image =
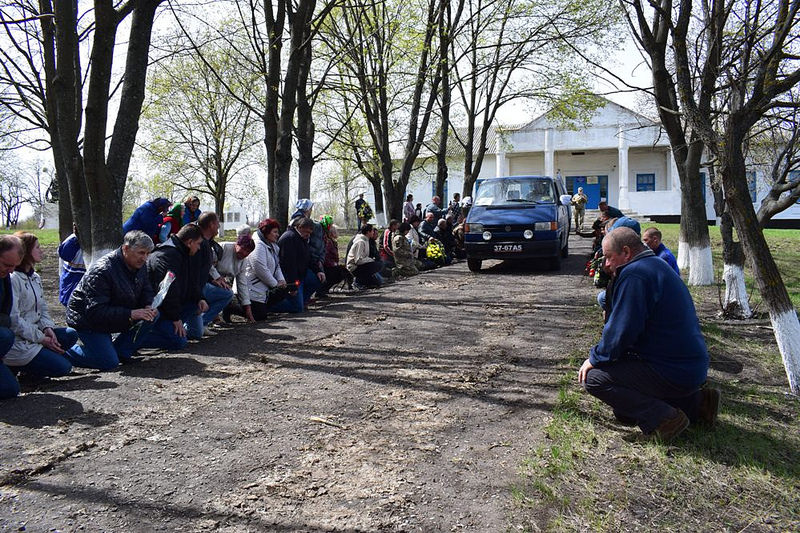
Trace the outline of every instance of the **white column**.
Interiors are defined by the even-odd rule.
[[[680,179],[672,150],[668,150],[666,159],[667,163],[668,188],[673,191],[678,191],[680,188]]]
[[[618,209],[630,209],[630,204],[628,195],[629,189],[628,162],[628,143],[621,125],[618,130],[619,145],[618,150],[618,156],[619,160],[618,167],[618,182],[619,186]]]
[[[505,152],[503,148],[499,145],[496,155],[496,176],[498,177],[507,176],[507,171],[508,165]]]
[[[552,137],[553,133],[552,129],[545,129],[544,150],[544,175],[550,177],[554,177],[554,156],[553,141]]]

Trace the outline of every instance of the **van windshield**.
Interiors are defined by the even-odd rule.
[[[507,206],[523,204],[531,204],[554,203],[556,197],[552,180],[545,178],[532,178],[514,178],[492,179],[486,180],[480,183],[474,203],[477,206]]]

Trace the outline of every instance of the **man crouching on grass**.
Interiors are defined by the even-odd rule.
[[[611,406],[619,422],[637,424],[644,434],[668,442],[684,431],[692,421],[714,425],[718,411],[720,395],[717,389],[699,389],[706,380],[709,358],[691,297],[685,285],[665,261],[654,255],[633,230],[621,226],[608,234],[602,244],[606,270],[617,272],[612,294],[606,294],[610,305],[610,313],[600,341],[592,350],[578,372],[579,383],[583,383],[587,392]]]

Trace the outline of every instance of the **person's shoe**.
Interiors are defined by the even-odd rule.
[[[614,415],[617,422],[624,426],[629,427],[633,427],[637,425],[636,419],[624,416],[625,415],[619,415],[615,413]]]
[[[701,390],[702,397],[699,410],[699,421],[709,427],[714,427],[717,420],[721,399],[721,393],[719,389],[713,388],[705,388]]]
[[[361,291],[365,290],[368,288],[366,286],[357,281],[353,281],[353,286],[356,290]]]
[[[217,332],[213,331],[209,326],[206,326],[203,331],[203,336],[213,336],[217,335]]]
[[[663,420],[650,436],[655,438],[664,443],[668,443],[675,439],[679,435],[689,426],[689,419],[682,410],[678,409],[677,411],[677,415]]]
[[[230,309],[228,307],[224,308],[221,314],[223,322],[227,324],[231,324],[231,313]]]

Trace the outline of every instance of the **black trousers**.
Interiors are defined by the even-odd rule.
[[[373,275],[379,272],[380,274],[384,267],[383,261],[374,260],[374,261],[357,266],[353,273],[357,282],[366,286],[375,286],[379,284]]]
[[[324,267],[326,281],[318,291],[317,289],[317,294],[327,294],[331,287],[335,286],[343,281],[352,277],[345,267],[342,265],[338,265],[331,267]]]
[[[268,299],[266,302],[251,301],[251,311],[255,320],[262,321],[266,319],[272,307],[285,299],[288,294],[288,289],[282,290],[274,290],[270,291]],[[224,310],[224,314],[229,316],[232,315],[247,317],[237,295]]]
[[[623,359],[605,365],[601,368],[593,368],[587,373],[585,391],[611,406],[618,419],[634,419],[643,432],[648,434],[655,430],[663,420],[677,415],[676,409],[682,409],[692,423],[698,419],[702,394],[697,386],[690,387],[676,385],[665,379],[646,362],[640,359]]]

